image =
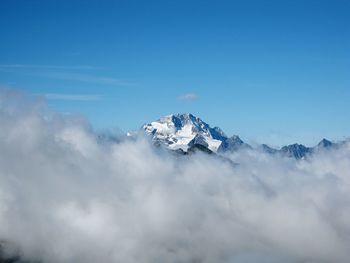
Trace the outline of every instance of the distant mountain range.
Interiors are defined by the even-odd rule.
[[[234,152],[243,149],[255,149],[251,146],[244,142],[236,135],[229,137],[218,127],[212,127],[199,118],[191,114],[173,114],[161,118],[157,120],[144,125],[143,124],[142,130],[149,136],[151,136],[153,142],[157,145],[162,145],[171,150],[173,150],[179,153],[186,154],[199,150],[209,153],[217,153]],[[302,159],[318,151],[338,147],[345,142],[335,143],[323,138],[315,147],[307,147],[301,144],[291,144],[278,149],[273,148],[265,144],[260,145],[254,148],[271,154],[279,154],[283,156],[292,157],[298,159]]]

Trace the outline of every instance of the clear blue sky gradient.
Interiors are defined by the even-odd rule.
[[[0,4],[0,86],[25,90],[28,94],[47,96],[49,107],[64,112],[78,112],[86,116],[97,129],[118,127],[125,131],[136,129],[144,123],[170,113],[191,112],[212,125],[219,126],[229,135],[238,134],[247,141],[255,140],[276,145],[297,141],[312,144],[324,137],[332,139],[341,139],[350,135],[350,1],[273,0],[259,1],[248,0],[234,1],[169,1],[74,1],[68,0],[32,1],[2,0]]]

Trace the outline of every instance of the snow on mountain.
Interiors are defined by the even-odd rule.
[[[143,128],[147,134],[152,136],[153,141],[166,145],[169,149],[176,150],[180,149],[187,153],[188,148],[196,144],[204,146],[213,152],[217,152],[223,141],[227,139],[227,137],[221,129],[217,127],[212,128],[206,123],[199,118],[196,117],[191,114],[173,114],[161,118],[158,120],[144,125]]]
[[[191,114],[171,114],[150,123],[144,125],[142,128],[149,136],[151,136],[154,143],[160,145],[165,145],[168,149],[186,153],[196,149],[199,149],[206,152],[212,152],[216,153],[231,152],[237,151],[241,149],[253,149],[250,145],[244,142],[236,135],[229,137],[218,127],[213,128],[199,118]],[[283,156],[292,157],[298,159],[303,159],[312,154],[319,151],[326,150],[339,146],[339,143],[334,143],[326,139],[322,139],[319,144],[313,147],[307,147],[301,144],[291,144],[278,149],[272,148],[265,144],[260,145],[258,148],[269,154],[279,154]]]

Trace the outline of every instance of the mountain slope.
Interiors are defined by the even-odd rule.
[[[200,150],[200,151],[210,153],[217,153],[234,152],[243,149],[254,149],[250,145],[242,141],[239,136],[235,135],[229,137],[218,127],[212,127],[199,118],[191,114],[171,114],[150,123],[143,125],[142,129],[147,135],[151,136],[153,142],[157,145],[164,145],[169,149],[177,152],[186,154]],[[340,146],[337,144],[323,138],[315,147],[308,147],[297,143],[284,146],[279,149],[272,148],[265,144],[260,145],[257,148],[269,154],[279,154],[283,156],[296,158],[297,159],[303,159],[312,154],[320,151],[327,150]]]
[[[151,135],[154,142],[162,144],[173,150],[181,149],[186,152],[190,146],[198,144],[203,146],[216,153],[223,140],[227,140],[227,137],[221,129],[217,127],[212,128],[206,123],[191,114],[173,114],[161,118],[158,120],[144,125],[143,128],[148,135]]]
[[[285,146],[281,148],[279,152],[286,156],[291,157],[295,157],[293,158],[300,159],[305,158],[307,154],[311,153],[311,149],[301,144],[290,144],[292,145]]]

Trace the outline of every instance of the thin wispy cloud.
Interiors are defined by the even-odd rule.
[[[103,85],[122,86],[128,86],[133,85],[132,83],[118,78],[109,77],[103,76],[99,76],[83,73],[70,72],[66,72],[52,71],[53,72],[40,73],[36,74],[44,77],[48,77],[50,78],[66,80],[83,82],[97,84]]]
[[[44,95],[46,99],[51,100],[57,100],[76,101],[98,101],[103,99],[103,95],[97,94],[67,94],[53,93],[49,93]]]
[[[133,86],[134,83],[123,79],[101,75],[100,75],[95,72],[91,75],[91,70],[100,70],[104,68],[87,65],[77,65],[73,66],[63,65],[48,65],[26,64],[0,64],[0,71],[10,73],[26,75],[37,77],[45,78],[49,78],[70,81],[83,82],[93,84],[103,85],[118,86]]]
[[[62,65],[47,65],[27,64],[1,64],[0,67],[2,69],[51,69],[70,70],[83,70],[96,69],[100,69],[100,67],[98,67],[87,65],[78,65],[74,66]]]
[[[198,95],[192,92],[188,92],[190,93],[186,93],[179,96],[178,99],[182,101],[193,101],[198,99]]]

